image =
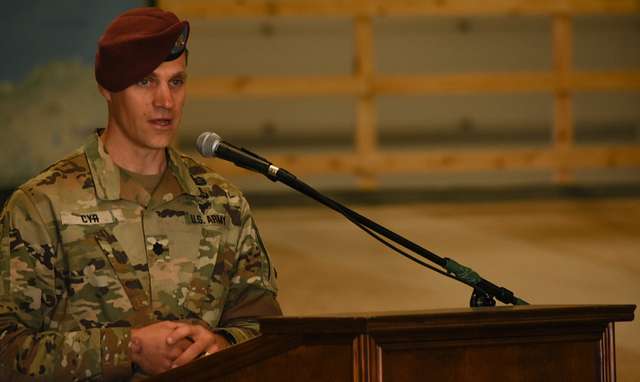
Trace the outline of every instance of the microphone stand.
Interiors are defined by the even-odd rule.
[[[496,299],[505,304],[522,305],[528,305],[528,303],[514,295],[512,291],[497,285],[483,278],[476,271],[449,258],[443,258],[362,215],[330,198],[322,194],[284,169],[276,167],[272,163],[247,149],[233,147],[263,162],[258,165],[244,160],[232,160],[237,166],[261,173],[274,182],[280,182],[341,214],[357,226],[387,246],[415,262],[435,271],[465,284],[473,288],[470,304],[471,307],[496,306]],[[381,236],[413,252],[419,256],[441,267],[443,271],[417,259],[379,237]]]

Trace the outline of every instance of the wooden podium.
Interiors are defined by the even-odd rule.
[[[633,321],[635,305],[594,305],[590,306],[526,306],[345,315],[313,317],[282,317],[261,319],[262,336],[155,377],[153,381],[435,381],[563,381],[615,381],[614,321]]]

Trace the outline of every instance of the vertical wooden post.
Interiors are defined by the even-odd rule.
[[[373,39],[373,28],[371,16],[361,14],[354,17],[355,46],[354,73],[363,88],[358,96],[356,111],[355,144],[355,151],[359,160],[359,164],[357,173],[358,179],[358,187],[366,189],[374,189],[377,185],[377,181],[373,163],[377,152],[378,140],[376,126],[377,122],[376,115],[375,95],[373,91]]]
[[[572,181],[573,177],[571,170],[567,165],[565,159],[568,159],[568,151],[572,148],[574,139],[574,126],[572,104],[572,96],[570,86],[570,78],[572,67],[573,46],[572,39],[572,23],[571,16],[567,13],[553,15],[552,26],[554,74],[556,84],[554,104],[553,143],[554,154],[557,160],[554,177],[555,182],[568,183]]]

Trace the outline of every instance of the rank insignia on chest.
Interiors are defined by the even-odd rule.
[[[186,218],[187,218],[187,224],[213,225],[226,225],[226,215],[222,214],[188,214]]]

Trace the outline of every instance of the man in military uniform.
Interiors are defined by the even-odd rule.
[[[276,298],[275,273],[260,238],[245,198],[236,188],[206,167],[168,147],[178,128],[185,98],[188,22],[155,8],[140,8],[123,13],[111,23],[99,41],[95,67],[96,80],[110,110],[106,129],[92,137],[79,151],[55,164],[17,189],[2,212],[0,243],[0,380],[29,376],[52,380],[122,380],[157,374],[258,335],[257,316],[281,314]]]

